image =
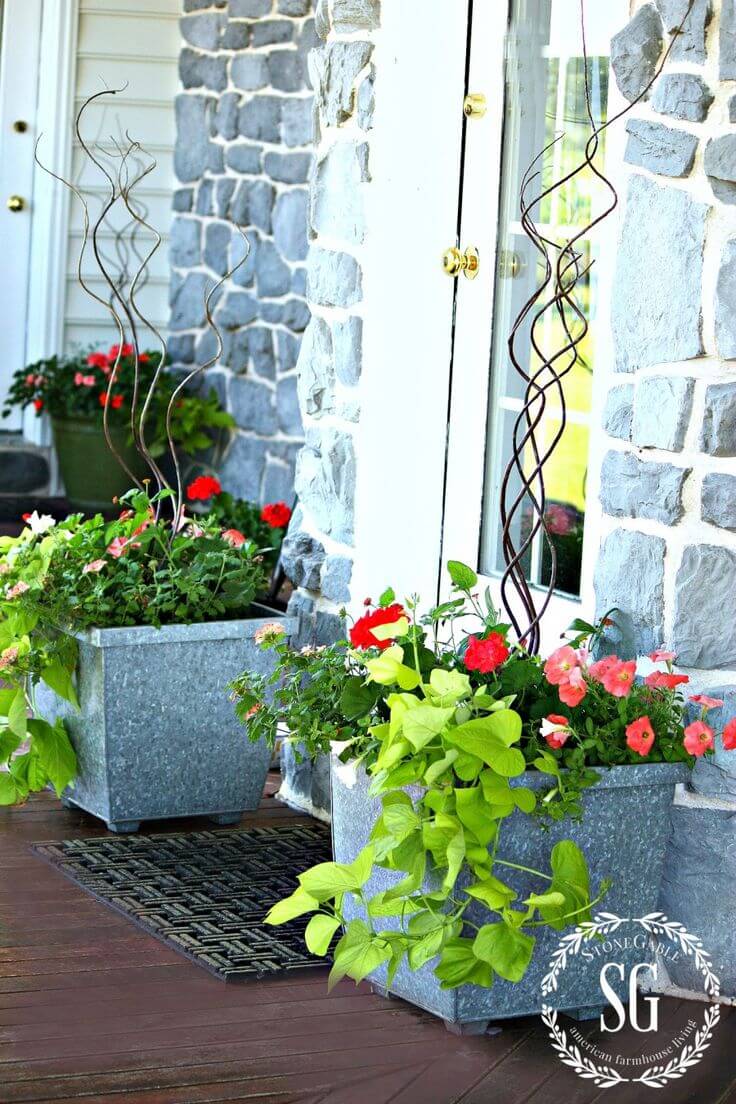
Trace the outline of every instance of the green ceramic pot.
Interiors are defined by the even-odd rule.
[[[73,509],[87,513],[112,510],[112,498],[123,494],[132,487],[132,480],[109,449],[101,425],[92,419],[70,418],[52,418],[53,436],[61,474],[67,497]],[[116,450],[130,470],[139,479],[150,475],[146,464],[132,445],[127,444],[128,430],[126,425],[109,426],[110,436]]]

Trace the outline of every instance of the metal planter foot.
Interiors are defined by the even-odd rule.
[[[61,796],[60,801],[62,807],[68,810],[79,810],[79,806],[78,806],[69,798],[65,796]]]
[[[236,811],[210,815],[208,819],[217,826],[230,826],[239,824],[242,818],[243,813],[240,811]]]
[[[606,1006],[591,1006],[577,1009],[568,1010],[563,1013],[570,1018],[582,1022],[588,1021],[596,1019],[605,1012]]]
[[[107,822],[107,827],[109,831],[118,834],[131,834],[139,831],[141,823],[140,820],[121,820],[119,821]]]
[[[457,1036],[478,1036],[485,1035],[489,1028],[490,1024],[490,1020],[485,1020],[472,1021],[463,1023],[454,1021],[443,1020],[446,1030],[450,1033]]]

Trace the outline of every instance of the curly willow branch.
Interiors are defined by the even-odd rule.
[[[507,344],[510,363],[524,382],[524,401],[512,430],[512,454],[502,477],[500,491],[501,542],[505,568],[501,580],[501,602],[521,644],[531,653],[539,652],[542,619],[552,599],[556,581],[556,551],[545,518],[546,503],[544,468],[564,435],[567,419],[563,381],[580,361],[579,347],[588,333],[589,323],[575,296],[576,287],[590,271],[593,262],[582,267],[578,245],[613,212],[619,202],[615,187],[595,163],[602,134],[644,99],[660,75],[695,3],[691,0],[653,76],[638,96],[606,121],[597,125],[592,113],[585,25],[585,0],[579,0],[586,110],[591,129],[580,164],[546,187],[541,184],[541,164],[548,150],[565,137],[560,133],[535,156],[523,176],[520,191],[520,209],[522,230],[540,257],[544,273],[537,288],[522,307],[513,324]],[[549,197],[589,169],[611,194],[609,206],[562,244],[546,239],[535,224],[534,212]],[[524,567],[524,560],[541,530],[550,554],[550,580],[538,609]],[[543,419],[550,390],[559,401],[559,424],[545,451],[541,453],[537,434]],[[560,347],[546,353],[538,338],[539,329],[551,314],[558,318],[564,337]],[[539,364],[535,370],[525,370],[518,349],[520,330],[530,320],[529,345]],[[523,514],[530,509],[532,518],[518,548],[514,542],[514,528],[522,529]],[[525,471],[524,461],[528,451],[531,457],[531,468]],[[535,181],[539,191],[530,199],[529,194]],[[554,264],[550,253],[557,252]]]

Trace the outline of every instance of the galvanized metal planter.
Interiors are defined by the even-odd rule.
[[[79,714],[44,686],[39,686],[36,699],[40,713],[50,720],[63,717],[78,757],[79,774],[62,799],[103,819],[113,832],[135,832],[143,820],[205,815],[219,824],[236,823],[243,811],[257,808],[262,795],[271,752],[265,743],[250,743],[224,687],[244,669],[267,674],[274,665],[273,653],[259,649],[253,638],[258,627],[278,620],[289,633],[292,621],[263,607],[253,607],[254,617],[246,619],[172,626],[93,629],[79,634],[77,685],[81,708]]]
[[[546,871],[551,848],[559,839],[570,838],[585,852],[594,889],[607,876],[615,883],[601,907],[625,917],[642,915],[655,910],[670,826],[670,809],[676,784],[688,775],[683,764],[651,764],[602,770],[601,782],[584,793],[585,817],[581,824],[564,823],[544,832],[533,819],[517,812],[504,822],[499,856],[509,861]],[[467,1033],[484,1031],[491,1020],[538,1014],[542,1003],[540,984],[561,933],[539,928],[533,961],[523,980],[515,985],[497,978],[490,990],[468,984],[454,990],[442,990],[433,973],[434,960],[415,973],[404,963],[391,984],[390,992],[442,1018],[450,1029]],[[332,759],[332,825],[335,860],[350,863],[365,845],[381,804],[369,794],[369,781],[363,770],[353,771]],[[589,959],[579,954],[562,975],[559,991],[549,1003],[583,1019],[596,1014],[601,1004],[600,963],[594,952]],[[391,887],[402,876],[388,871],[378,871],[367,885],[368,894]],[[528,891],[540,891],[540,881],[515,872],[511,881],[524,897]],[[535,789],[549,787],[549,779],[534,771],[512,782]],[[466,913],[476,925],[490,922],[490,914],[477,902]],[[647,952],[631,947],[620,951],[616,959],[623,962],[645,960]],[[378,991],[386,992],[386,972],[384,966],[370,977]],[[385,920],[385,927],[398,926],[398,921]],[[419,791],[415,788],[406,789],[414,797]],[[362,915],[356,906],[352,915]]]

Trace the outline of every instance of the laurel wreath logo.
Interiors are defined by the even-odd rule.
[[[568,1039],[566,1031],[558,1024],[558,1011],[545,1003],[542,1007],[542,1020],[548,1028],[553,1047],[563,1063],[574,1070],[581,1078],[592,1080],[599,1088],[608,1088],[627,1083],[639,1083],[654,1089],[663,1088],[671,1081],[681,1077],[701,1060],[712,1040],[712,1033],[720,1018],[720,1007],[717,1002],[706,1009],[703,1025],[674,1058],[664,1065],[652,1065],[635,1077],[628,1077],[609,1065],[598,1064],[580,1052],[580,1048]],[[562,937],[549,963],[550,968],[542,982],[542,995],[546,996],[557,990],[559,977],[566,967],[569,959],[577,954],[585,942],[593,937],[610,935],[625,923],[635,923],[650,935],[665,936],[677,944],[686,955],[692,957],[703,978],[704,992],[714,1001],[720,996],[720,981],[712,970],[710,958],[699,938],[689,933],[683,925],[657,912],[638,918],[625,918],[603,912],[594,916],[593,920],[579,924],[573,931]]]

